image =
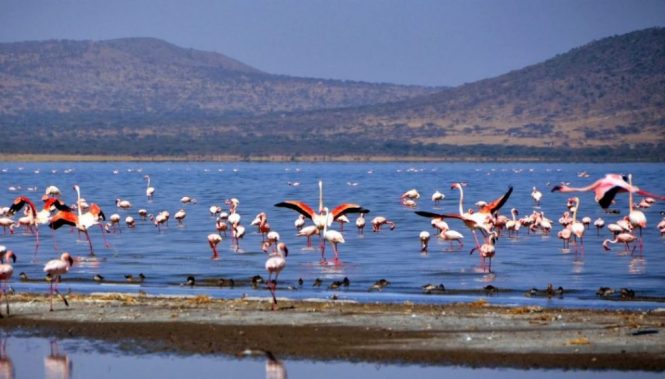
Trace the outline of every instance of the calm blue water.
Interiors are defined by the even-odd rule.
[[[548,306],[623,308],[655,308],[663,305],[656,301],[608,301],[594,295],[599,286],[633,289],[641,297],[665,297],[665,239],[661,238],[655,226],[662,218],[659,212],[665,209],[661,201],[645,211],[650,226],[645,230],[643,255],[624,254],[620,245],[614,245],[612,252],[604,252],[600,243],[611,235],[606,230],[598,237],[594,229],[587,231],[584,255],[563,251],[555,233],[561,229],[556,221],[565,209],[567,194],[548,192],[550,187],[564,180],[581,187],[610,172],[633,173],[634,184],[656,193],[665,194],[665,164],[646,164],[388,163],[319,164],[291,163],[1,163],[0,168],[0,204],[8,205],[20,193],[38,201],[46,186],[57,185],[69,204],[76,200],[73,184],[80,184],[83,198],[101,205],[106,214],[132,215],[139,221],[133,231],[122,225],[122,233],[106,234],[112,248],[105,248],[98,228],[90,231],[99,261],[74,265],[61,287],[77,292],[144,292],[151,294],[207,294],[215,297],[268,296],[267,291],[244,285],[232,289],[209,286],[181,287],[188,275],[194,275],[198,281],[223,277],[243,281],[257,274],[267,276],[264,269],[265,255],[260,249],[261,237],[249,224],[258,212],[267,211],[271,228],[279,232],[290,249],[287,266],[281,275],[278,295],[295,299],[336,297],[362,301],[443,303],[487,298],[481,289],[490,283],[500,291],[488,301],[499,304],[538,304]],[[457,212],[459,193],[449,187],[453,181],[465,181],[465,209],[479,200],[493,200],[513,184],[515,191],[501,212],[508,215],[511,207],[520,209],[520,216],[530,214],[534,205],[530,195],[533,185],[543,191],[542,209],[555,223],[551,236],[527,235],[523,227],[518,239],[500,238],[490,274],[481,269],[478,254],[468,255],[473,244],[470,232],[457,220],[449,220],[450,227],[464,234],[465,248],[455,252],[447,251],[449,244],[431,239],[429,255],[420,254],[418,235],[421,230],[433,231],[429,221],[400,204],[399,195],[414,187],[422,194],[416,209],[440,212]],[[315,206],[318,201],[318,178],[324,181],[324,203],[331,208],[341,202],[354,201],[371,210],[368,220],[381,214],[397,223],[396,229],[373,234],[368,224],[363,237],[354,229],[355,214],[343,232],[347,243],[340,245],[342,266],[320,266],[318,251],[305,249],[305,239],[295,236],[296,211],[272,206],[285,199],[298,199]],[[42,265],[64,250],[78,256],[87,256],[88,244],[65,226],[55,233],[60,250],[55,252],[50,228],[40,227],[42,244],[34,261],[34,238],[22,232],[0,236],[0,242],[18,254],[12,286],[18,291],[47,291],[47,284],[41,281],[19,282],[16,274],[24,272],[33,279],[43,278]],[[219,246],[221,259],[213,262],[206,236],[216,230],[208,209],[213,203],[227,209],[223,200],[233,197],[240,199],[239,213],[248,232],[240,244],[240,252],[235,252],[228,237]],[[188,211],[183,227],[173,221],[160,232],[152,223],[138,219],[137,210],[142,207],[153,213],[168,209],[172,217],[180,207]],[[582,193],[579,216],[603,217],[608,224],[621,216],[605,214],[594,202],[592,193]],[[562,298],[528,297],[523,294],[533,287],[544,289],[548,283],[567,289]],[[444,284],[449,294],[423,295],[422,284]],[[153,201],[147,201],[143,176],[149,173],[156,191]],[[348,289],[330,290],[327,285],[346,276],[352,281]],[[142,285],[127,284],[123,275],[143,273],[147,278]],[[382,291],[367,291],[372,284],[383,277],[392,283]],[[615,207],[626,214],[628,206],[627,194],[620,194]],[[447,196],[437,208],[429,198],[436,189]],[[126,211],[115,207],[115,198],[130,200],[134,207]],[[178,200],[185,195],[197,198],[196,204],[182,205]],[[111,283],[98,284],[91,279],[98,273]],[[323,279],[322,287],[312,287],[315,277]],[[590,178],[577,178],[579,171],[588,171]],[[306,282],[301,288],[296,285],[300,277]]]
[[[399,378],[416,375],[420,378],[436,378],[447,377],[472,378],[490,375],[494,378],[568,378],[572,376],[579,378],[658,378],[660,373],[629,371],[538,370],[475,368],[455,366],[427,366],[328,361],[324,362],[295,360],[282,360],[280,367],[269,372],[266,368],[266,359],[262,357],[252,357],[241,359],[220,355],[193,355],[143,354],[120,349],[116,346],[103,342],[70,339],[58,341],[35,337],[11,336],[0,341],[2,348],[0,352],[0,378],[119,378],[143,377],[148,378],[180,378],[184,377],[209,378],[229,377],[234,378],[324,378],[354,377],[371,378]]]

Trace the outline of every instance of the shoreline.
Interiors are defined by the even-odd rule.
[[[48,296],[25,294],[10,296],[11,315],[0,320],[2,330],[63,338],[87,338],[108,341],[127,348],[148,352],[168,352],[184,354],[236,354],[246,349],[269,350],[281,358],[321,360],[339,360],[436,365],[460,365],[478,367],[644,370],[665,372],[665,308],[648,311],[626,311],[490,306],[483,300],[445,305],[360,303],[313,299],[298,301],[279,298],[277,311],[271,311],[269,298],[215,299],[206,296],[188,297],[158,297],[117,294],[68,295],[70,306],[66,308],[60,299],[55,299],[54,312],[48,312]]]
[[[476,157],[470,156],[460,156],[450,157],[446,156],[434,157],[402,156],[362,156],[358,155],[324,156],[300,156],[296,157],[288,155],[269,156],[211,155],[163,156],[100,155],[41,154],[10,154],[2,153],[0,157],[0,162],[160,162],[216,162],[283,163],[287,162],[300,163],[373,163],[407,162],[422,163],[432,162],[457,163],[572,163],[568,161],[556,159],[546,159],[535,157],[516,157],[506,158],[498,157],[491,159],[481,156]],[[663,163],[663,160],[655,159],[647,159],[645,160],[617,160],[611,162],[620,163]],[[607,160],[594,160],[575,161],[575,163],[587,163],[592,164],[607,163]]]

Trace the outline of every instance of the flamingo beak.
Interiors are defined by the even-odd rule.
[[[15,263],[17,258],[16,259],[16,255],[12,252],[10,255],[11,258],[13,263]]]
[[[72,257],[70,255],[67,259],[67,260],[69,263],[70,267],[74,265],[74,261]]]

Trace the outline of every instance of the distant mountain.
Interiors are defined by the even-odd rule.
[[[387,157],[469,159],[628,159],[665,160],[665,28],[653,28],[595,41],[543,62],[493,78],[452,88],[434,91],[426,88],[325,81],[271,76],[216,54],[209,55],[221,77],[233,77],[230,88],[242,87],[245,94],[211,112],[213,100],[199,97],[186,86],[188,75],[178,76],[180,67],[167,52],[149,54],[151,61],[133,56],[101,60],[117,62],[98,76],[122,77],[124,83],[133,83],[131,75],[119,67],[128,67],[149,77],[139,77],[138,82],[167,85],[150,77],[177,78],[180,85],[152,91],[150,87],[123,86],[132,96],[77,96],[90,102],[72,102],[67,80],[49,73],[47,62],[32,67],[28,63],[47,53],[13,54],[23,57],[8,65],[7,58],[0,58],[3,98],[0,138],[10,140],[9,151],[92,154],[115,153],[119,154],[206,157],[229,155],[250,159],[277,155],[288,158],[315,157],[319,159]],[[190,68],[209,65],[204,58],[188,59],[178,53],[180,62],[198,75],[207,70]],[[280,106],[267,106],[281,102],[268,88],[287,88],[300,95],[285,99]],[[40,144],[19,141],[13,134],[28,127]],[[60,59],[70,65],[88,67],[82,52],[75,58]],[[50,103],[61,104],[63,108],[44,116],[38,111],[59,109]],[[32,85],[16,84],[17,78],[30,77]],[[103,45],[112,42],[76,42],[85,46]],[[79,83],[77,71],[71,68],[71,81]],[[349,93],[372,93],[348,100]],[[243,79],[262,86],[242,86]],[[190,111],[194,107],[181,104],[197,104],[202,111]],[[128,54],[125,49],[111,49],[116,54]],[[196,88],[205,88],[204,80],[198,79]],[[103,100],[108,97],[121,104],[108,104]],[[44,42],[59,45],[73,42]],[[104,85],[113,88],[114,80]],[[13,50],[22,44],[11,44]]]
[[[42,115],[58,115],[68,117],[99,114],[108,117],[115,114],[145,120],[168,117],[175,114],[184,117],[255,115],[271,112],[297,111],[365,105],[398,100],[434,92],[432,88],[289,77],[268,74],[221,54],[182,48],[154,38],[127,38],[104,41],[81,41],[57,40],[0,44],[0,89],[4,95],[0,97],[0,116],[36,119]]]

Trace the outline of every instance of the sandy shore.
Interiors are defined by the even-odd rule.
[[[58,300],[54,312],[48,312],[48,298],[42,295],[23,294],[11,297],[11,314],[0,321],[5,332],[19,329],[33,334],[72,338],[92,338],[112,341],[132,349],[206,354],[211,353],[235,354],[247,348],[270,350],[282,357],[313,359],[332,359],[482,366],[642,370],[665,370],[665,308],[647,312],[553,309],[534,307],[494,307],[483,302],[446,305],[382,304],[363,304],[333,301],[298,301],[280,300],[276,311],[271,311],[268,299],[243,299],[225,300],[197,297],[166,298],[115,294],[69,295],[69,308]]]

